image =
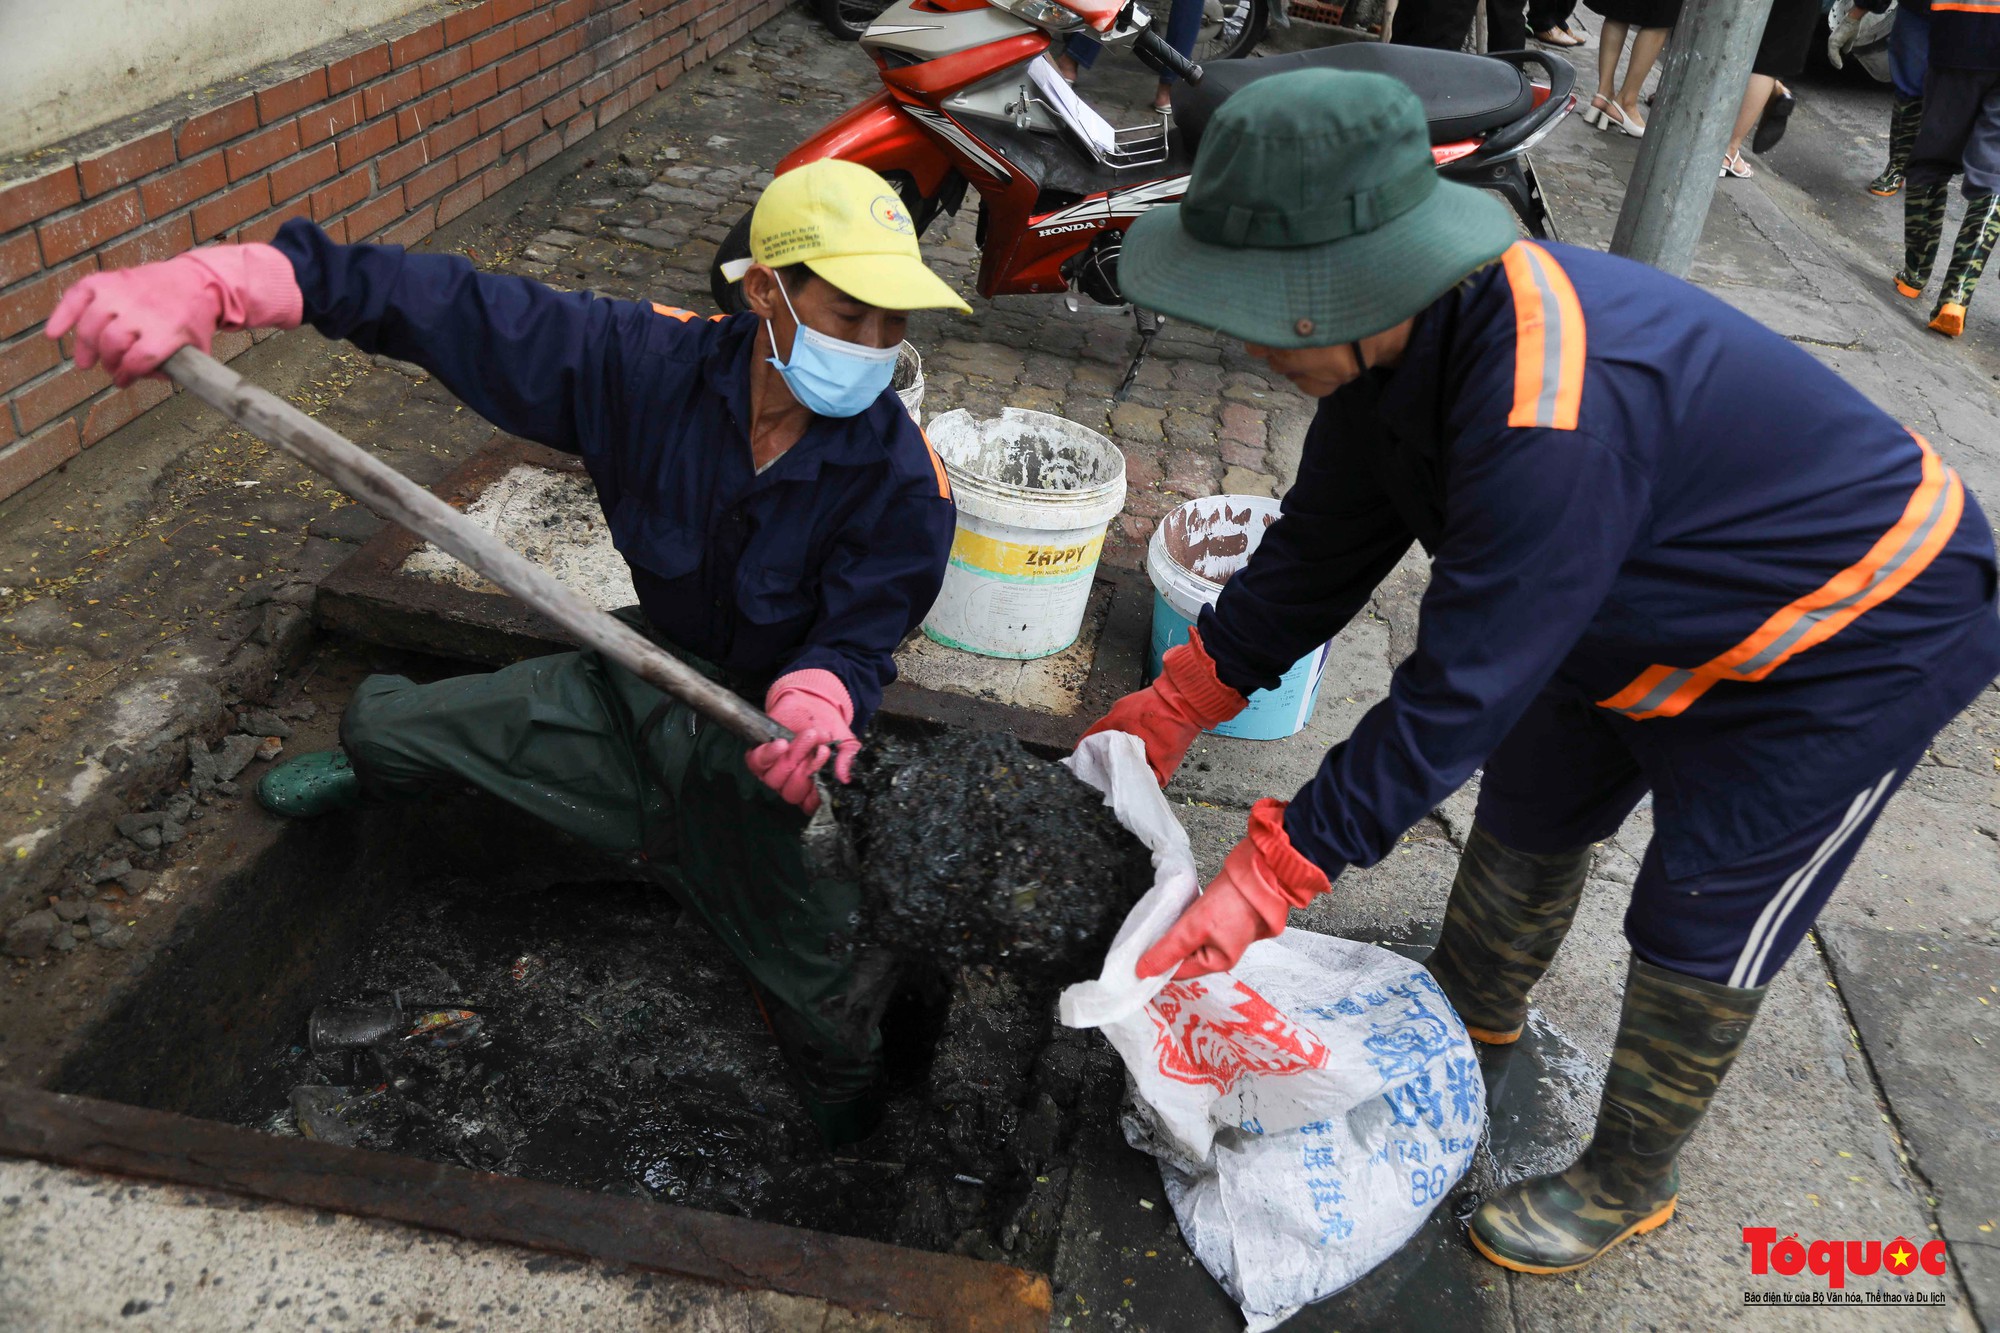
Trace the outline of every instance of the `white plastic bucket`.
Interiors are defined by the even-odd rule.
[[[1186,639],[1202,608],[1215,602],[1226,579],[1242,569],[1281,509],[1277,501],[1257,496],[1225,495],[1193,500],[1174,509],[1161,520],[1148,544],[1147,569],[1156,591],[1147,679],[1157,676],[1164,652]],[[1299,732],[1311,718],[1328,649],[1324,646],[1298,661],[1285,674],[1276,689],[1253,692],[1245,709],[1232,720],[1212,729],[1213,734],[1253,740],[1281,739]]]
[[[1126,489],[1123,454],[1103,435],[1056,415],[1005,407],[1000,418],[976,420],[963,408],[936,417],[928,436],[945,464],[958,509],[957,530],[942,590],[922,629],[928,637],[947,646],[998,658],[1033,659],[1061,652],[1075,641],[1083,620],[1108,523],[1123,507]]]
[[[900,344],[891,386],[917,425],[922,426],[921,407],[924,399],[925,387],[921,357],[912,344],[905,340]]]

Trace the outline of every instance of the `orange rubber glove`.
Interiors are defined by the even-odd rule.
[[[1166,786],[1198,734],[1234,717],[1248,704],[1246,698],[1220,680],[1197,630],[1191,628],[1188,643],[1170,648],[1163,656],[1161,672],[1149,686],[1119,699],[1106,715],[1084,732],[1085,737],[1110,729],[1137,735],[1144,743],[1147,760],[1161,786]]]
[[[768,689],[764,711],[794,734],[791,740],[772,741],[748,751],[744,762],[756,777],[809,815],[817,811],[821,800],[812,777],[832,758],[834,775],[843,785],[851,781],[853,761],[861,746],[851,729],[853,706],[846,689],[835,674],[821,669],[805,669],[781,675]]]
[[[1303,906],[1331,887],[1329,877],[1291,845],[1282,825],[1287,803],[1267,798],[1253,806],[1246,837],[1229,853],[1219,875],[1138,963],[1136,973],[1143,979],[1171,971],[1177,981],[1233,968],[1251,943],[1281,934],[1291,908]]]

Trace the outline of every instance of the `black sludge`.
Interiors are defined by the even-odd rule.
[[[859,942],[943,965],[989,964],[1058,985],[1096,975],[1117,926],[1152,881],[1150,854],[1117,820],[1099,793],[1058,765],[1038,758],[1008,735],[942,734],[914,739],[880,737],[863,750],[853,785],[841,791],[841,815],[854,834],[864,896]]]
[[[312,997],[318,1021],[301,1023],[244,1085],[222,1118],[332,1142],[903,1245],[1051,1268],[1081,1128],[1115,1123],[1125,1077],[1116,1055],[1096,1034],[1055,1027],[1051,994],[997,969],[966,968],[916,977],[891,1003],[886,1023],[882,1126],[865,1142],[830,1151],[821,1144],[743,976],[720,943],[657,884],[596,882],[502,891],[470,880],[426,884],[388,912],[330,990]]]

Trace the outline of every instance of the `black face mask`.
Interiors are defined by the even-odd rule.
[[[1355,358],[1361,375],[1365,376],[1372,369],[1367,360],[1361,342],[1357,340],[1351,343],[1350,347]]]

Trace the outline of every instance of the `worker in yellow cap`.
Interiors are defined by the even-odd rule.
[[[892,185],[866,167],[827,159],[777,177],[758,201],[740,277],[750,312],[727,317],[556,290],[523,278],[482,273],[459,256],[411,254],[394,245],[339,245],[303,218],[287,223],[271,245],[216,246],[78,283],[49,322],[52,337],[75,330],[79,365],[102,362],[120,385],[150,372],[183,344],[206,347],[217,329],[312,324],[323,334],[420,365],[500,429],[582,457],[639,597],[623,618],[759,703],[796,738],[753,748],[594,652],[562,653],[422,686],[400,676],[372,676],[358,687],[342,720],[342,749],[302,755],[272,769],[257,789],[268,809],[298,818],[475,785],[603,850],[646,860],[749,970],[815,1119],[831,1141],[854,1140],[870,1126],[884,971],[829,950],[857,908],[857,886],[810,867],[800,843],[822,765],[846,782],[866,724],[896,672],[890,654],[927,613],[941,586],[956,522],[944,469],[890,386],[909,310],[970,308],[922,263],[913,225]]]

